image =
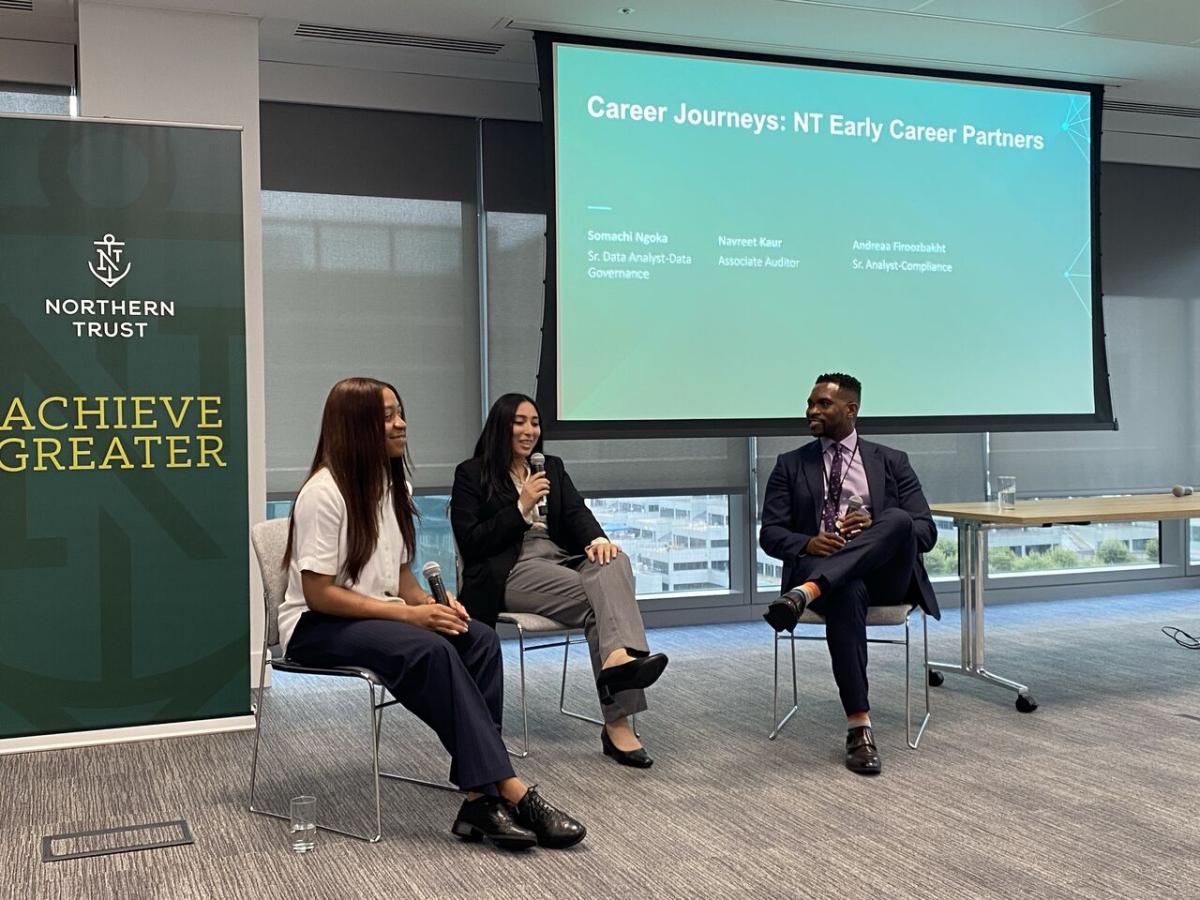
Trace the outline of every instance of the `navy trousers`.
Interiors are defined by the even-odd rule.
[[[866,610],[870,605],[895,605],[906,601],[910,594],[918,557],[910,515],[896,506],[883,511],[872,522],[871,526],[858,534],[839,550],[827,557],[805,556],[798,561],[797,573],[800,581],[817,581],[823,593],[810,607],[825,618],[827,641],[834,675],[845,713],[869,712],[867,666]]]
[[[432,728],[452,758],[449,780],[462,789],[496,794],[495,783],[515,775],[501,736],[503,705],[503,663],[499,640],[494,630],[474,620],[466,633],[450,637],[407,623],[375,619],[351,619],[308,611],[302,615],[287,646],[287,658],[313,667],[363,666],[376,672],[394,698]]]

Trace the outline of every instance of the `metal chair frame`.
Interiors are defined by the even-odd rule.
[[[774,678],[772,716],[774,726],[769,735],[769,740],[775,740],[786,724],[798,710],[798,685],[796,663],[796,641],[825,641],[824,635],[798,635],[794,633],[778,633],[774,634]],[[908,610],[903,623],[905,638],[867,638],[868,643],[877,644],[903,645],[905,649],[905,694],[906,740],[909,747],[916,750],[930,719],[930,687],[928,677],[924,677],[925,708],[922,720],[914,740],[912,725],[911,702],[910,620],[913,611],[920,609],[922,622],[924,665],[921,670],[923,677],[928,670],[928,633],[927,618],[923,609],[914,606]],[[785,640],[790,642],[793,703],[790,710],[780,719],[778,715],[779,681],[779,644]],[[872,628],[893,626],[889,624],[868,625]],[[823,622],[803,622],[800,624],[823,625]]]
[[[265,682],[266,669],[269,664],[273,671],[329,677],[358,679],[367,685],[372,738],[372,778],[375,810],[374,834],[338,828],[326,824],[316,823],[321,829],[371,843],[377,842],[382,838],[381,779],[390,779],[457,793],[455,786],[388,772],[381,772],[379,764],[379,747],[384,709],[400,702],[395,699],[387,699],[386,688],[376,673],[364,667],[321,668],[301,665],[284,657],[274,658],[270,638],[275,629],[269,626],[277,619],[277,606],[272,603],[272,585],[278,588],[278,571],[281,560],[265,560],[263,546],[270,529],[287,527],[287,520],[274,520],[255,525],[252,531],[252,541],[263,576],[264,588],[264,607],[266,615],[259,679],[258,700],[254,707],[256,722],[251,764],[248,809],[252,813],[287,821],[290,816],[255,805],[257,764],[267,693]]]
[[[566,716],[601,726],[605,724],[603,720],[592,716],[570,710],[565,707],[565,695],[570,649],[574,645],[587,643],[581,631],[567,626],[561,626],[561,639],[539,643],[530,646],[525,643],[526,630],[517,619],[507,613],[500,613],[497,622],[514,627],[517,632],[520,668],[520,699],[522,719],[523,740],[520,751],[508,750],[510,755],[522,759],[527,758],[530,753],[528,718],[526,695],[526,677],[525,656],[527,652],[563,647],[563,664],[560,685],[559,712]],[[537,631],[530,634],[553,633]]]

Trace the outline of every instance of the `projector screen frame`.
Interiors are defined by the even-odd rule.
[[[939,416],[860,416],[861,428],[870,434],[953,433],[1117,430],[1117,422],[1113,414],[1106,353],[1100,263],[1100,144],[1104,85],[916,67],[890,66],[798,56],[759,54],[712,48],[622,40],[535,30],[534,35],[541,98],[547,206],[546,212],[544,300],[540,355],[535,395],[545,436],[556,440],[594,439],[768,436],[790,436],[808,432],[804,410],[811,382],[820,372],[802,373],[796,384],[797,416],[785,418],[754,418],[562,421],[559,417],[557,394],[558,362],[557,327],[557,164],[553,48],[558,44],[804,67],[1071,91],[1088,94],[1091,102],[1090,181],[1091,310],[1094,413]],[[871,384],[864,383],[865,409],[869,411]],[[756,348],[730,349],[752,359]],[[855,375],[852,359],[841,369]]]

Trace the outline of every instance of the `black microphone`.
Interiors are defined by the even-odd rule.
[[[545,456],[539,452],[535,452],[530,455],[529,460],[532,474],[544,473],[545,469]],[[539,499],[536,507],[537,513],[540,518],[546,518],[547,512],[546,498],[544,497]]]
[[[1195,492],[1192,486],[1182,485],[1175,485],[1171,490],[1172,494],[1177,497],[1182,497],[1191,495]]]
[[[449,601],[446,589],[442,579],[440,565],[434,561],[429,561],[422,567],[422,572],[428,583],[430,592],[438,604],[449,607]]]

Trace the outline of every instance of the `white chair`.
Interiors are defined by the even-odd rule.
[[[904,638],[868,638],[868,643],[902,645],[905,649],[905,695],[906,737],[909,748],[916,749],[930,718],[929,678],[924,677],[928,667],[928,637],[926,616],[923,609],[903,604],[888,606],[871,606],[867,608],[866,623],[868,628],[884,626],[904,627]],[[774,635],[774,680],[772,718],[774,724],[768,739],[774,740],[793,715],[798,711],[798,692],[795,645],[797,641],[825,641],[824,634],[800,634],[780,632]],[[924,664],[921,670],[925,694],[925,713],[914,739],[912,729],[911,702],[910,628],[909,623],[911,613],[920,610],[923,640]],[[778,716],[779,674],[778,669],[779,646],[781,641],[789,641],[791,650],[791,668],[793,692],[793,704],[782,720]],[[824,617],[807,608],[798,621],[798,625],[825,625]]]
[[[268,690],[263,686],[267,664],[276,672],[357,679],[364,683],[368,690],[366,709],[370,718],[372,738],[372,771],[375,811],[374,835],[345,830],[318,823],[320,828],[372,843],[381,839],[381,815],[380,778],[386,778],[451,791],[457,790],[451,785],[379,771],[379,743],[384,709],[400,702],[394,699],[386,700],[386,688],[374,672],[364,667],[316,668],[291,661],[281,654],[278,645],[278,609],[283,601],[287,583],[287,573],[282,564],[288,536],[289,520],[285,518],[256,523],[251,530],[251,539],[261,571],[264,588],[265,627],[259,681],[259,701],[255,707],[256,723],[250,775],[249,812],[288,821],[290,816],[255,806],[257,759]]]

